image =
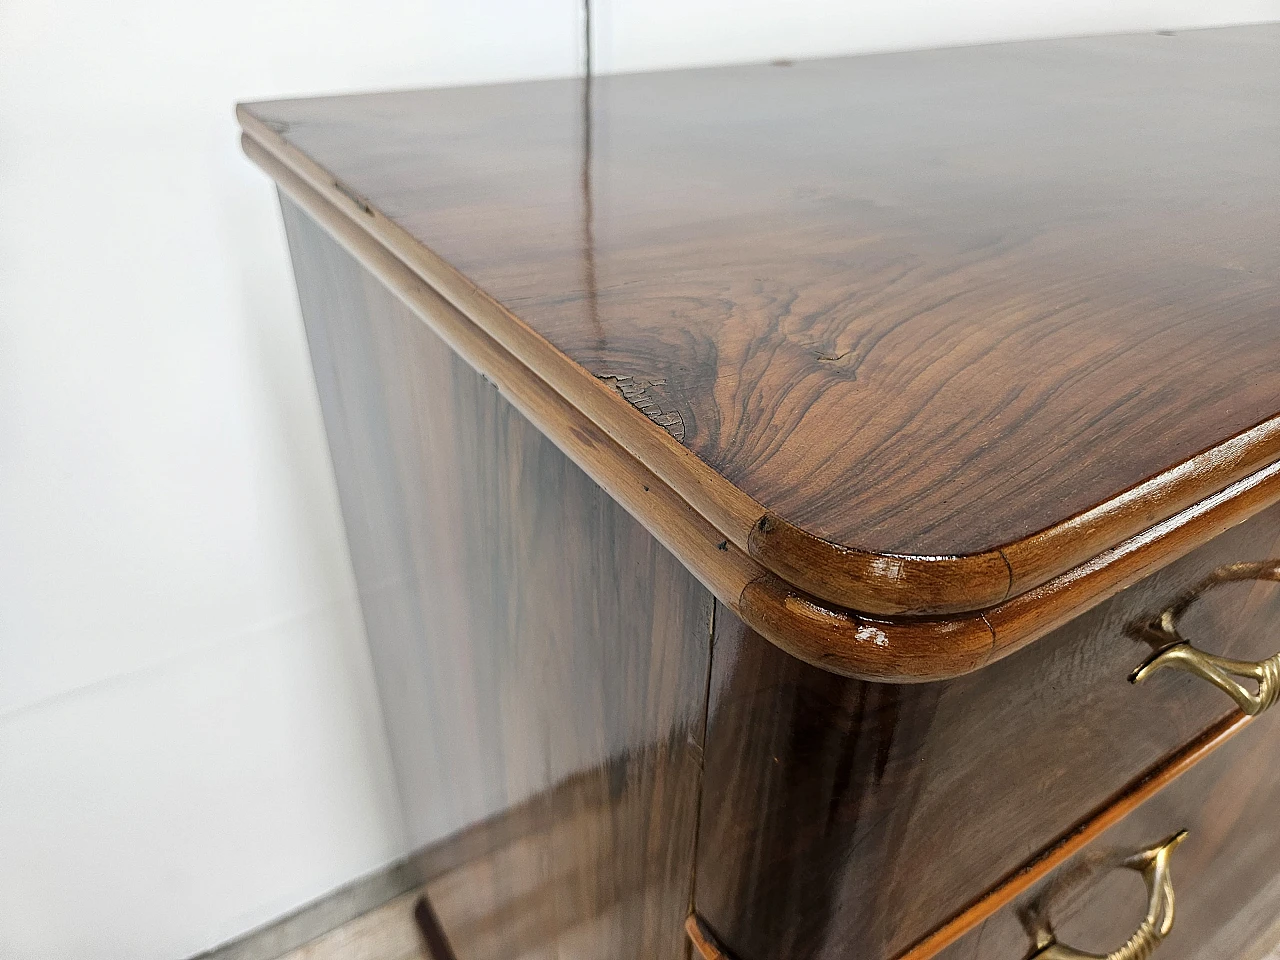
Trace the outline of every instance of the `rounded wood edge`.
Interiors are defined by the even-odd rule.
[[[721,601],[736,611],[743,586],[766,572],[602,428],[447,301],[396,256],[352,222],[348,214],[308,185],[247,133],[242,138],[243,151],[277,182],[279,189],[327,231],[353,257],[438,335],[460,358],[495,385],[507,401],[641,523]]]
[[[688,937],[701,960],[734,960],[719,945],[705,924],[696,913],[691,913],[685,922],[685,929]]]
[[[830,606],[773,574],[742,549],[632,453],[444,298],[426,281],[356,222],[352,211],[329,201],[247,132],[241,140],[246,154],[273,178],[278,186],[443,338],[461,358],[496,384],[510,402],[669,549],[716,597],[768,641],[821,669],[857,678],[887,682],[919,682],[946,679],[967,673],[1038,638],[1099,601],[1280,498],[1280,463],[1245,480],[1035,591],[982,613],[950,618],[886,620]]]
[[[1122,819],[1228,741],[1252,721],[1237,710],[1210,728],[1182,749],[1121,790],[1119,794],[1074,827],[1054,844],[1036,854],[1025,864],[948,921],[898,956],[895,960],[927,960],[962,937],[1040,881]]]
[[[869,552],[823,539],[770,512],[763,514],[748,536],[748,554],[783,579],[830,603],[882,616],[935,616],[984,610],[1035,589],[1260,470],[1280,460],[1280,416],[1252,427],[1222,444],[1136,486],[1101,505],[1023,539],[984,552],[954,556],[899,555]]]
[[[251,104],[238,104],[235,112],[244,132],[282,168],[303,182],[355,223],[376,242],[388,250],[438,294],[591,419],[602,426],[621,446],[678,492],[731,542],[745,551],[750,530],[765,508],[726,479],[591,373],[561,352],[514,314],[488,296],[452,266],[287,141],[267,123],[253,114]]]
[[[243,139],[244,152],[274,178],[281,189],[448,344],[462,359],[494,383],[511,404],[641,523],[724,604],[773,644],[824,669],[858,678],[902,682],[938,679],[973,670],[992,649],[992,634],[980,617],[962,620],[878,622],[847,611],[832,610],[773,576],[728,539],[672,489],[579,410],[444,299],[391,252],[371,238],[341,210],[296,176],[246,133]]]
[[[1280,463],[1273,463],[1165,520],[1143,530],[1140,534],[1094,557],[1037,588],[1021,594],[984,613],[996,636],[992,659],[1000,659],[1066,623],[1089,606],[1101,602],[1231,528],[1280,501]]]
[[[833,609],[771,574],[766,574],[748,583],[742,591],[737,612],[746,624],[790,654],[824,670],[864,680],[903,683],[942,680],[969,673],[989,661],[994,649],[995,633],[982,615],[932,620],[883,621],[850,611]]]
[[[1010,595],[1013,572],[999,551],[957,557],[903,556],[868,552],[823,540],[771,513],[764,514],[753,527],[748,540],[749,555],[783,579],[826,601],[875,615],[933,615],[969,612],[994,606]]]
[[[861,679],[902,683],[948,679],[968,673],[1024,647],[1200,545],[1280,501],[1280,463],[1273,463],[1034,589],[979,613],[924,619],[879,619],[862,613],[831,607],[772,574],[751,580],[744,588],[736,610],[748,625],[787,652],[824,670]]]
[[[244,131],[283,166],[351,218],[442,296],[569,400],[679,494],[731,542],[781,578],[824,601],[877,616],[929,616],[978,611],[1039,586],[1188,505],[1280,457],[1280,417],[1273,418],[1088,511],[1024,539],[980,553],[956,556],[893,555],[866,551],[824,540],[770,513],[610,389],[482,291],[440,257],[336,179],[252,112],[252,104],[239,104],[235,112]]]
[[[1280,415],[1263,422],[1135,486],[1100,505],[1035,534],[999,547],[1009,564],[1012,575],[1010,597],[1017,596],[1081,564],[1121,542],[1134,537],[1280,460]]]

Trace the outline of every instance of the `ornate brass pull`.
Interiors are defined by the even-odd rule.
[[[1174,922],[1174,894],[1169,868],[1170,855],[1188,835],[1184,829],[1156,846],[1120,861],[1117,865],[1140,872],[1146,884],[1149,900],[1147,914],[1138,929],[1122,947],[1104,955],[1083,952],[1059,943],[1046,916],[1038,916],[1032,932],[1036,949],[1031,960],[1147,960],[1170,932]]]
[[[1182,670],[1203,678],[1229,695],[1246,715],[1253,716],[1270,707],[1280,696],[1280,653],[1261,661],[1240,661],[1206,653],[1194,647],[1179,634],[1177,620],[1206,590],[1224,583],[1252,580],[1280,581],[1280,561],[1273,560],[1260,563],[1240,563],[1222,567],[1200,584],[1184,594],[1154,620],[1144,626],[1145,632],[1154,639],[1172,644],[1160,650],[1130,674],[1130,682],[1140,683],[1153,673],[1165,667]],[[1254,680],[1258,686],[1256,692],[1249,690],[1240,679]]]

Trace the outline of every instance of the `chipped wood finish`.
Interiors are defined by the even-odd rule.
[[[690,572],[413,313],[299,208],[285,198],[285,219],[375,672],[411,840],[421,843],[497,818],[505,826],[500,852],[462,863],[449,875],[467,874],[465,896],[433,898],[443,932],[461,960],[508,960],[521,954],[503,948],[510,934],[565,960],[625,954],[679,960],[685,948],[682,926],[689,905],[713,599]],[[527,908],[528,920],[507,928],[504,919]]]
[[[1280,204],[1269,173],[1280,166],[1280,26],[1264,25],[1156,36],[1085,38],[760,66],[596,78],[589,98],[577,80],[261,104],[241,108],[243,128],[674,490],[729,541],[799,592],[873,616],[953,614],[992,607],[1039,586],[1280,459],[1280,275],[1271,256]],[[659,423],[600,377],[630,378],[666,422]]]
[[[650,391],[666,385],[664,380],[648,381],[640,380],[624,375],[602,374],[599,378],[613,387],[626,400],[642,412],[653,422],[667,430],[678,441],[683,441],[685,437],[685,426],[683,418],[677,410],[664,411],[660,403],[655,399]]]
[[[1280,507],[1271,507],[1014,655],[975,673],[947,682],[912,686],[875,684],[837,678],[785,656],[724,609],[717,616],[695,908],[735,960],[816,960],[844,956],[852,944],[860,960],[890,960],[925,942],[937,950],[958,933],[949,924],[968,910],[971,924],[997,909],[1033,853],[1048,857],[1084,821],[1101,816],[1199,737],[1236,715],[1232,700],[1200,679],[1170,672],[1135,688],[1127,675],[1151,653],[1140,628],[1187,588],[1225,564],[1280,556]],[[1259,582],[1227,584],[1205,595],[1188,613],[1185,634],[1226,655],[1253,660],[1280,651],[1280,585]]]

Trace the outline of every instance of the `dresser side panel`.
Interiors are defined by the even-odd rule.
[[[561,957],[681,957],[690,891],[713,601],[706,589],[645,530],[291,201],[282,197],[286,227],[385,721],[412,843],[462,851],[429,889],[441,924],[460,960],[516,955],[533,946]]]

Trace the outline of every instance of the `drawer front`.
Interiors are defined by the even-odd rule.
[[[1227,743],[1128,815],[1046,879],[939,954],[939,960],[986,960],[990,958],[1023,958],[1053,944],[1106,957],[1137,935],[1152,902],[1135,863],[1124,861],[1184,830],[1188,833],[1167,858],[1173,899],[1172,924],[1165,937],[1139,935],[1139,940],[1152,946],[1154,960],[1260,960],[1280,946],[1280,832],[1274,828],[1280,809],[1280,715],[1268,715],[1255,720]],[[1157,901],[1156,915],[1167,917],[1165,903]]]
[[[908,686],[865,683],[829,675],[782,654],[721,608],[717,612],[696,886],[696,908],[708,927],[738,960],[885,959],[900,956],[1091,814],[1105,808],[1154,766],[1237,709],[1229,697],[1197,676],[1168,668],[1133,686],[1127,675],[1154,652],[1140,628],[1208,575],[1228,565],[1280,557],[1280,509],[1272,507],[1007,659],[956,681]],[[1214,653],[1254,659],[1280,651],[1280,584],[1250,580],[1216,586],[1179,616],[1180,632]]]

